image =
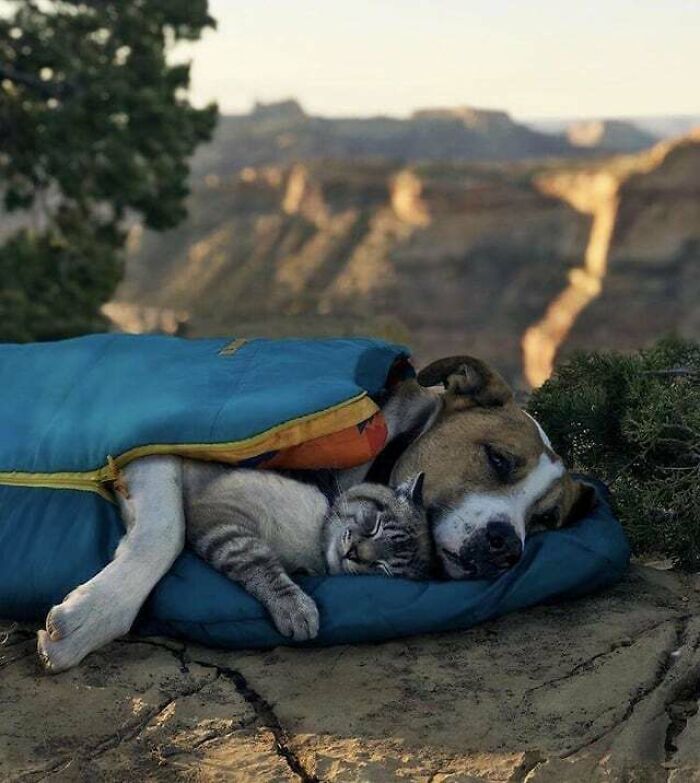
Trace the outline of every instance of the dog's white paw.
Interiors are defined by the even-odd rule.
[[[62,603],[53,607],[49,612],[46,619],[46,631],[50,639],[55,642],[70,636],[83,625],[88,618],[92,607],[89,589],[84,585],[77,588],[66,597]]]
[[[41,663],[47,672],[53,674],[61,672],[71,668],[79,663],[89,650],[83,653],[75,643],[68,644],[64,642],[53,642],[46,631],[39,630],[37,636],[37,653]]]
[[[37,651],[44,668],[51,673],[64,671],[78,664],[86,655],[118,637],[125,635],[129,630],[134,619],[134,610],[121,605],[115,597],[104,594],[97,585],[87,584],[79,587],[67,596],[61,604],[53,607],[47,616],[46,629],[38,632]]]
[[[290,594],[275,598],[269,608],[270,613],[277,628],[282,635],[292,638],[296,641],[304,641],[312,639],[318,635],[320,620],[318,609],[314,601],[305,593],[300,588]]]

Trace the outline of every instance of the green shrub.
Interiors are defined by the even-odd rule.
[[[684,569],[700,570],[700,343],[668,337],[651,348],[630,355],[615,353],[579,353],[558,367],[554,376],[532,395],[528,409],[541,423],[551,438],[554,447],[575,470],[596,475],[611,486],[615,507],[635,553],[667,556]]]

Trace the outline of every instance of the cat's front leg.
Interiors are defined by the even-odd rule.
[[[297,585],[285,573],[266,586],[261,584],[257,591],[259,599],[266,607],[280,633],[297,641],[303,641],[315,638],[318,634],[320,621],[318,609],[314,601]],[[249,587],[249,592],[255,594]]]
[[[243,523],[241,519],[236,526],[228,525],[217,527],[200,536],[194,526],[188,529],[189,543],[202,558],[231,579],[239,583],[252,595],[260,601],[270,614],[276,627],[281,634],[297,641],[305,641],[315,638],[318,634],[320,621],[318,609],[315,603],[288,575],[275,553],[264,540],[253,534],[240,530]]]

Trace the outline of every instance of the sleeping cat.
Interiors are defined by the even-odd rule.
[[[377,484],[359,484],[330,502],[319,487],[267,471],[237,469],[210,463],[184,461],[184,503],[187,539],[191,547],[207,562],[243,587],[266,607],[280,633],[298,640],[312,639],[318,634],[319,616],[315,603],[289,576],[294,573],[317,574],[378,574],[423,580],[432,574],[433,547],[426,514],[421,499],[423,473],[393,489]]]

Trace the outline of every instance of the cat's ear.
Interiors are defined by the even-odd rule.
[[[423,506],[423,488],[425,473],[421,472],[403,482],[396,489],[397,494],[405,498],[410,502],[418,506]]]

